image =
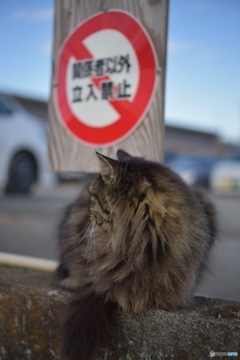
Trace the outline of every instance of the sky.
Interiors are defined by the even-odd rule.
[[[167,61],[165,107],[165,114],[166,124],[208,131],[216,133],[224,140],[240,144],[240,0],[170,0],[167,48]],[[47,100],[50,92],[52,47],[53,41],[54,0],[33,1],[29,0],[0,1],[0,91],[33,97]]]

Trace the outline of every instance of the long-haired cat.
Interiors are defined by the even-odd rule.
[[[63,329],[63,358],[70,360],[90,359],[97,345],[104,341],[104,335],[111,324],[111,305],[116,304],[125,311],[130,310],[138,312],[148,308],[165,309],[174,309],[188,304],[192,297],[194,287],[205,264],[207,255],[216,235],[216,223],[214,207],[202,194],[191,189],[173,172],[163,165],[132,156],[119,149],[117,161],[97,153],[100,165],[100,174],[82,194],[77,201],[68,208],[60,227],[60,244],[61,268],[67,270],[67,277],[60,282],[63,287],[77,290],[74,298],[70,303]]]

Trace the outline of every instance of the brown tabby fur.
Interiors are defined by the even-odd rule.
[[[62,280],[62,287],[74,289],[81,289],[78,296],[79,301],[75,300],[70,304],[70,309],[64,326],[63,347],[64,359],[88,359],[91,351],[87,349],[81,350],[81,338],[75,333],[84,327],[91,331],[84,321],[82,316],[89,303],[89,299],[95,299],[103,304],[110,302],[117,303],[124,311],[131,310],[137,312],[150,308],[173,309],[187,304],[191,299],[194,287],[204,266],[208,253],[216,235],[216,223],[214,207],[202,194],[191,189],[174,173],[166,167],[160,164],[133,157],[119,149],[117,161],[98,154],[101,168],[100,175],[89,187],[90,197],[85,189],[78,200],[69,207],[60,228],[60,247],[62,267],[67,268],[69,276]],[[108,323],[104,320],[100,327]],[[73,333],[76,339],[72,340]]]

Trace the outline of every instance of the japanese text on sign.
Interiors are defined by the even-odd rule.
[[[89,84],[82,86],[77,85],[72,88],[72,101],[75,102],[89,101],[90,99],[97,100],[101,99],[104,100],[125,99],[131,97],[131,86],[124,77],[120,82],[111,81],[110,75],[117,74],[129,74],[131,70],[130,58],[128,54],[123,56],[123,55],[98,59],[94,59],[76,62],[72,64],[72,80],[89,78]],[[95,83],[94,80],[98,80],[99,86]],[[96,90],[96,86],[100,92],[100,94]]]

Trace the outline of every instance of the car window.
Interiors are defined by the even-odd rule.
[[[12,110],[0,99],[0,116],[6,115],[10,115],[12,114]]]

